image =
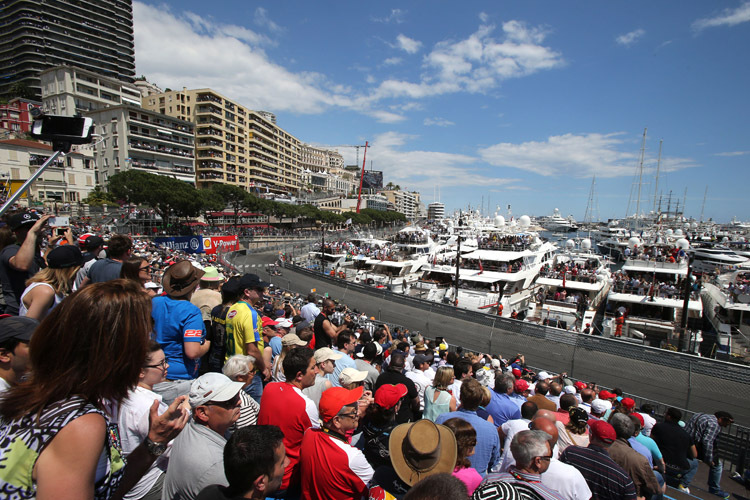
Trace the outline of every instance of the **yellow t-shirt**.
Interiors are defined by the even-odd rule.
[[[225,361],[234,354],[246,354],[245,345],[249,343],[256,343],[258,350],[262,353],[264,349],[264,343],[262,335],[262,321],[260,316],[254,308],[244,301],[239,301],[228,309],[226,320],[226,339],[227,345]]]

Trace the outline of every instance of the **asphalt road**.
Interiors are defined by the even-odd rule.
[[[730,411],[739,425],[750,426],[750,379],[743,383],[717,379],[712,377],[606,353],[579,348],[563,343],[533,337],[491,326],[485,326],[460,318],[460,312],[453,316],[425,310],[363,293],[357,290],[320,280],[306,274],[284,269],[283,276],[268,276],[265,272],[265,265],[276,260],[277,252],[268,252],[241,257],[233,262],[247,272],[254,272],[278,286],[307,295],[313,289],[345,303],[352,309],[356,309],[385,322],[397,324],[422,332],[428,338],[443,336],[447,342],[473,351],[497,354],[507,358],[519,353],[525,354],[527,364],[560,373],[565,372],[576,379],[595,382],[606,387],[621,387],[625,392],[643,399],[690,410],[694,412],[713,413],[719,410]]]

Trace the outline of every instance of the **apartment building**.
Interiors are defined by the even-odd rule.
[[[95,186],[96,162],[91,146],[75,146],[70,153],[57,158],[31,186],[25,200],[39,202],[76,203],[85,199]],[[21,139],[0,140],[0,186],[9,188],[7,195],[12,194],[26,182],[49,158],[53,152],[52,147],[44,143]]]
[[[86,113],[86,115],[94,119],[96,131],[100,136],[94,146],[98,167],[97,183],[105,184],[110,176],[123,170],[134,169],[160,175],[164,175],[195,184],[195,174],[194,125],[190,122],[131,105],[118,105]]]
[[[300,159],[301,141],[275,124],[275,116],[267,112],[251,110],[210,89],[189,90],[184,88],[180,91],[171,91],[144,97],[142,101],[144,108],[192,122],[195,126],[196,182],[198,187],[206,187],[213,183],[227,183],[240,186],[251,192],[285,194],[296,194],[302,186]]]
[[[30,112],[30,108],[40,106],[42,102],[19,98],[15,98],[4,104],[0,104],[0,129],[20,134],[30,132],[33,121]]]
[[[438,202],[433,202],[428,205],[427,210],[427,218],[431,220],[436,220],[445,218],[445,204]]]
[[[134,106],[141,106],[141,92],[134,84],[101,75],[92,71],[69,65],[61,65],[43,71],[40,75],[40,80],[42,100],[42,108],[46,113],[59,115],[72,116],[78,113],[84,114],[88,112],[122,104]]]
[[[131,0],[2,0],[0,6],[0,66],[7,77],[0,80],[0,96],[7,95],[11,87],[17,83],[25,84],[33,91],[37,99],[41,97],[40,73],[46,69],[63,64],[71,64],[111,78],[132,82],[135,76],[135,67],[132,6]]]
[[[357,183],[354,175],[343,169],[344,160],[342,155],[336,151],[316,147],[303,143],[300,147],[300,165],[302,169],[301,182],[303,189],[309,192],[324,191],[339,194],[350,194]]]
[[[345,212],[356,212],[357,198],[348,198],[340,196],[334,197],[318,199],[313,203],[321,210],[330,211],[334,213],[341,214]],[[387,211],[393,207],[384,196],[377,194],[363,195],[361,200],[360,209],[370,209],[382,211]]]
[[[419,193],[399,190],[384,190],[379,192],[394,206],[396,211],[405,215],[407,219],[413,220],[417,217],[417,213],[419,202]]]

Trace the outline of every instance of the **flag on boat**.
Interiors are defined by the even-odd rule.
[[[352,220],[353,219],[349,218],[345,221],[345,225],[350,225],[352,224]]]
[[[479,269],[480,270],[478,274],[482,274],[483,272],[483,267],[481,261],[481,259],[478,259]]]

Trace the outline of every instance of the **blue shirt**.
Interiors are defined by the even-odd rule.
[[[164,295],[152,298],[152,317],[154,321],[155,340],[162,345],[169,366],[167,374],[167,380],[189,380],[197,378],[200,359],[191,359],[186,356],[184,350],[184,343],[191,342],[201,342],[206,336],[205,326],[200,309],[187,300],[176,300]]]
[[[444,413],[436,419],[436,424],[441,424],[447,420],[453,418],[459,418],[468,422],[473,426],[477,434],[476,439],[475,454],[467,458],[471,461],[471,466],[484,476],[500,459],[500,442],[496,427],[477,415],[476,411],[470,411],[463,409],[452,412]]]
[[[325,376],[332,384],[335,387],[341,387],[339,380],[340,375],[343,370],[348,367],[354,368],[355,370],[357,369],[356,364],[352,358],[346,353],[340,352],[342,355],[342,357],[335,361],[335,365],[334,372]]]
[[[636,451],[645,457],[648,461],[650,466],[653,468],[653,460],[651,452],[646,446],[637,441],[635,437],[628,438],[628,443],[631,445],[632,449]]]
[[[281,337],[277,335],[273,337],[269,340],[269,345],[272,349],[272,360],[283,351],[282,350],[283,347]]]
[[[499,427],[508,420],[519,419],[521,418],[520,407],[506,394],[500,394],[492,390],[492,398],[486,409],[493,418],[495,427]]]

